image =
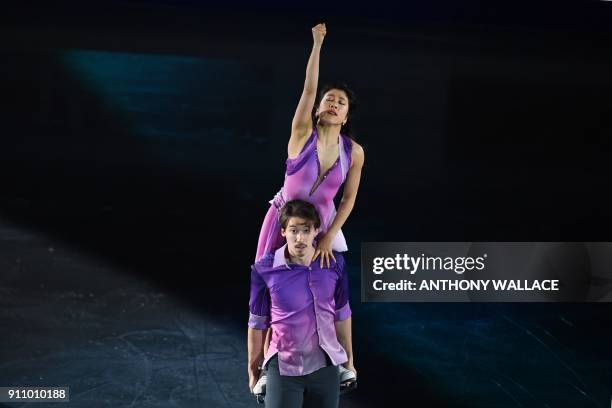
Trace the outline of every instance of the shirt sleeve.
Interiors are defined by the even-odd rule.
[[[349,287],[348,274],[346,271],[344,259],[341,254],[336,254],[336,268],[339,278],[337,282],[334,295],[335,303],[335,321],[341,321],[349,318],[352,314],[349,303]]]
[[[253,329],[266,330],[270,325],[270,295],[266,284],[254,266],[251,266],[251,283],[250,287],[249,314],[248,326]]]

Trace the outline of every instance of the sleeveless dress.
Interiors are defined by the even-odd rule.
[[[266,215],[260,232],[255,261],[283,246],[285,241],[281,234],[281,229],[279,221],[279,210],[285,202],[295,199],[300,199],[312,203],[318,211],[321,220],[320,235],[328,230],[336,215],[336,210],[333,200],[340,187],[346,179],[351,163],[352,140],[346,136],[340,133],[338,147],[339,151],[338,158],[322,178],[319,184],[315,186],[321,170],[317,150],[317,131],[315,126],[311,135],[297,158],[287,158],[284,185],[270,202],[271,205]],[[339,252],[343,252],[348,250],[344,236],[341,229],[332,240],[332,249]]]

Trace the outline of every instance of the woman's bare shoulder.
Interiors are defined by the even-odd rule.
[[[360,144],[353,140],[352,142],[352,146],[351,155],[354,160],[359,159],[363,160],[364,156],[364,150],[362,146]]]

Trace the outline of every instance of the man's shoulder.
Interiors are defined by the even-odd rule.
[[[334,258],[335,256],[336,262],[337,263],[335,263],[338,268],[343,269],[345,265],[345,260],[343,255],[342,252],[340,252],[333,250],[335,251],[332,251]]]
[[[268,253],[261,257],[252,267],[256,270],[260,272],[264,269],[268,268],[272,268],[274,260],[274,253]]]

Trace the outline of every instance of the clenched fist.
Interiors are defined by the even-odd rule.
[[[321,45],[326,34],[326,27],[324,23],[320,23],[313,27],[312,30],[314,43],[318,45]]]

